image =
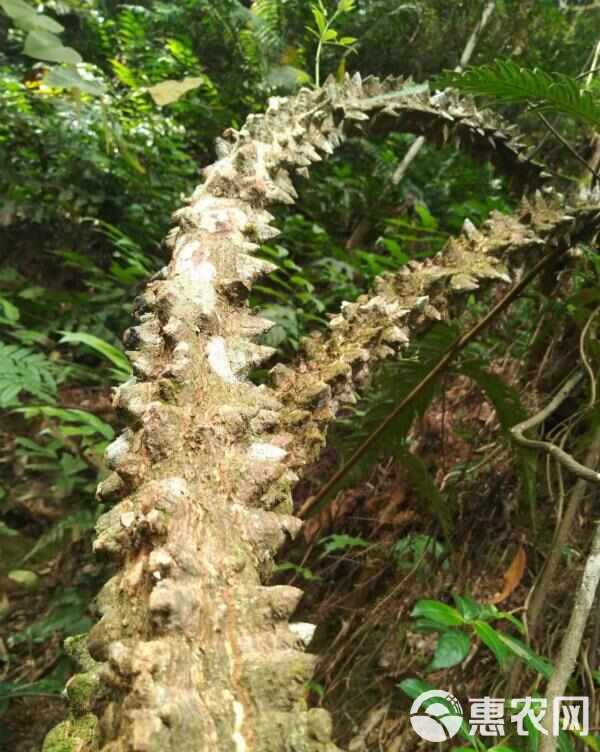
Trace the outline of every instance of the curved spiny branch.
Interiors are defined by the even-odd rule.
[[[312,625],[288,623],[302,593],[294,587],[264,585],[277,550],[301,525],[292,514],[291,490],[302,467],[318,453],[339,404],[351,399],[376,362],[397,352],[431,320],[450,314],[470,290],[485,281],[508,279],[511,258],[521,262],[547,243],[569,243],[572,236],[597,226],[597,216],[582,208],[569,217],[543,203],[524,209],[519,220],[496,215],[482,234],[470,226],[436,258],[380,280],[373,295],[348,305],[330,322],[331,336],[307,339],[304,360],[294,368],[275,367],[273,388],[254,385],[246,378],[249,371],[272,357],[273,351],[254,342],[271,324],[250,314],[246,300],[253,282],[273,266],[253,255],[259,244],[278,234],[265,207],[274,202],[293,203],[296,193],[289,173],[301,173],[340,144],[349,128],[399,128],[425,134],[439,143],[454,139],[506,169],[524,187],[544,180],[541,167],[523,159],[521,147],[496,117],[478,112],[470,102],[419,94],[404,81],[353,78],[287,99],[273,98],[265,115],[251,115],[240,132],[229,131],[217,145],[219,160],[205,171],[205,180],[176,216],[168,241],[173,259],[136,302],[137,325],[126,331],[125,341],[136,377],[116,390],[115,405],[128,416],[130,427],[108,448],[106,458],[112,473],[98,488],[98,497],[120,501],[99,520],[95,550],[116,560],[120,568],[97,597],[101,618],[86,638],[69,644],[85,669],[67,684],[72,717],[47,735],[44,752],[102,750],[106,752],[334,752],[327,712],[306,707],[306,687],[316,659],[302,650],[312,637]]]

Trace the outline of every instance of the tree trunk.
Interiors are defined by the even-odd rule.
[[[351,401],[377,361],[396,353],[433,320],[454,316],[469,292],[488,280],[510,280],[511,264],[527,265],[545,245],[568,244],[598,224],[593,211],[580,208],[567,216],[543,203],[523,208],[520,219],[496,214],[481,233],[470,226],[435,259],[409,265],[398,274],[380,279],[373,295],[358,299],[330,321],[330,335],[306,338],[303,358],[293,367],[275,366],[272,387],[253,385],[245,376],[274,353],[254,341],[271,324],[250,314],[246,300],[254,279],[271,270],[271,264],[252,255],[260,243],[277,235],[265,206],[277,200],[292,204],[296,195],[288,170],[300,172],[340,144],[346,127],[397,128],[433,137],[435,142],[462,141],[473,152],[492,159],[522,186],[534,186],[544,179],[540,167],[521,158],[522,151],[496,117],[480,114],[468,101],[408,94],[403,81],[353,78],[290,98],[272,98],[265,116],[251,115],[240,132],[229,131],[217,146],[219,160],[205,171],[205,179],[186,206],[175,214],[176,225],[167,238],[173,260],[148,286],[136,305],[138,324],[127,331],[124,339],[137,377],[116,390],[115,403],[128,417],[130,426],[106,451],[112,473],[97,489],[100,499],[120,501],[99,520],[95,551],[113,557],[119,569],[97,597],[101,617],[88,636],[67,641],[84,669],[67,684],[71,716],[47,735],[43,752],[285,752],[334,752],[327,711],[307,708],[305,687],[312,674],[316,658],[304,652],[314,627],[289,621],[302,594],[296,587],[266,586],[276,551],[302,524],[292,514],[291,490],[305,464],[315,459],[324,444],[326,428],[342,402]]]

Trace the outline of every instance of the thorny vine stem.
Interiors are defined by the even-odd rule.
[[[465,347],[469,344],[518,297],[529,284],[548,264],[567,251],[568,247],[562,247],[548,253],[515,285],[507,293],[488,313],[467,332],[456,340],[446,353],[431,370],[389,414],[355,451],[348,460],[314,496],[309,498],[303,505],[298,514],[300,518],[306,518],[309,512],[315,508],[346,475],[364,455],[386,429],[416,397],[442,373]]]

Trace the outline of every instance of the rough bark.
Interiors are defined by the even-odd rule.
[[[271,324],[250,314],[245,299],[254,280],[271,269],[270,264],[252,255],[259,243],[277,235],[265,206],[273,202],[293,203],[295,194],[289,171],[301,172],[340,144],[348,127],[397,128],[429,136],[435,141],[460,140],[473,152],[492,159],[522,186],[534,186],[544,179],[540,167],[521,158],[522,150],[499,120],[451,97],[409,96],[402,81],[354,78],[288,99],[273,98],[264,116],[250,116],[241,132],[229,131],[218,145],[219,160],[205,171],[205,180],[175,217],[175,227],[167,237],[173,259],[137,301],[138,324],[127,331],[124,339],[137,376],[116,391],[115,401],[131,425],[106,451],[112,473],[98,488],[99,498],[119,501],[99,522],[94,549],[115,559],[118,571],[97,597],[101,618],[88,635],[68,644],[84,670],[68,682],[71,717],[48,734],[43,752],[204,752],[333,752],[330,717],[324,710],[307,708],[305,687],[312,675],[315,657],[304,652],[314,627],[288,623],[302,593],[294,587],[265,586],[276,551],[301,525],[292,514],[291,490],[303,466],[314,459],[324,444],[326,428],[342,402],[351,401],[376,362],[399,351],[432,320],[453,315],[469,292],[486,281],[510,280],[512,266],[525,264],[547,245],[569,244],[598,230],[596,212],[583,206],[567,214],[542,202],[524,206],[518,219],[496,214],[480,233],[470,225],[433,260],[411,264],[399,274],[380,279],[373,294],[348,305],[330,323],[330,335],[307,338],[303,358],[292,368],[275,366],[272,387],[254,385],[245,377],[251,369],[271,358],[273,351],[254,342]]]

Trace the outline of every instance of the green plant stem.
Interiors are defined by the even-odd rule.
[[[325,35],[341,11],[336,10],[332,16],[327,22],[324,30],[319,39],[315,59],[315,88],[320,88],[320,60],[325,40]]]

